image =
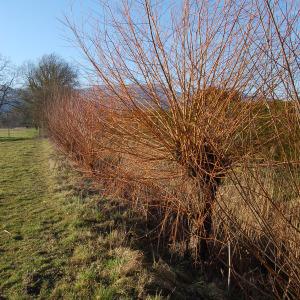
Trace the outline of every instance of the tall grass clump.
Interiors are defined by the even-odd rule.
[[[146,221],[156,222],[153,230],[162,245],[182,255],[188,255],[203,267],[209,278],[212,269],[215,276],[226,276],[228,286],[238,283],[251,298],[259,294],[278,298],[295,299],[300,296],[299,173],[299,62],[298,54],[299,38],[299,12],[294,2],[246,1],[193,1],[147,1],[125,2],[117,9],[110,5],[103,5],[105,25],[96,19],[89,31],[83,32],[68,19],[67,23],[94,70],[93,88],[87,92],[58,95],[49,112],[49,128],[54,140],[82,171],[94,177],[106,193],[127,201],[144,215]]]

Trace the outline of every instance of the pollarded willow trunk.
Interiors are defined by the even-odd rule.
[[[208,260],[209,254],[208,241],[212,234],[213,230],[213,208],[216,201],[217,191],[221,183],[221,179],[216,177],[206,176],[203,187],[205,199],[205,204],[203,212],[203,238],[201,238],[199,247],[200,257],[202,261]]]
[[[201,238],[199,246],[199,253],[202,261],[206,261],[209,257],[209,252],[208,241],[211,237],[213,232],[213,210],[216,200],[218,188],[221,184],[221,178],[225,175],[225,170],[228,165],[227,160],[223,158],[221,159],[217,156],[210,145],[204,142],[200,158],[192,162],[188,161],[188,173],[190,177],[197,181],[197,184],[199,192],[199,199],[203,199],[205,201],[203,211],[196,214],[196,219],[202,220],[200,229],[198,230],[201,234]]]

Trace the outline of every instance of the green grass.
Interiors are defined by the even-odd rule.
[[[32,128],[28,129],[22,128],[14,129],[0,128],[0,142],[11,141],[17,141],[31,139],[37,136],[38,135],[38,131],[37,130]]]
[[[102,220],[100,213],[94,209],[93,197],[81,198],[73,188],[75,175],[59,169],[49,157],[54,154],[47,139],[35,139],[35,129],[14,131],[9,138],[2,137],[5,133],[1,129],[0,158],[0,289],[0,296],[10,299],[55,298],[65,297],[73,299],[85,299],[93,297],[97,293],[104,294],[107,300],[116,298],[117,292],[111,286],[114,282],[107,280],[103,283],[101,277],[102,267],[115,258],[103,252],[100,236],[92,232],[88,220],[95,222]],[[102,243],[106,239],[102,236]]]
[[[24,298],[41,293],[46,293],[53,283],[60,278],[67,260],[68,253],[65,248],[60,248],[67,230],[68,218],[65,218],[64,212],[58,209],[64,200],[64,193],[54,193],[55,185],[49,171],[49,160],[50,146],[47,140],[34,139],[35,134],[34,130],[20,130],[5,141],[0,142],[0,232],[1,236],[0,243],[1,256],[0,261],[0,293],[10,298],[18,298],[21,294]]]
[[[101,198],[99,193],[92,192],[90,180],[83,178],[71,170],[65,160],[58,158],[47,139],[36,138],[37,132],[33,129],[13,130],[9,138],[4,130],[0,130],[0,299],[151,299],[169,299],[168,294],[173,299],[196,299],[203,294],[203,287],[199,290],[194,280],[189,281],[177,274],[176,268],[155,262],[145,254],[125,232],[129,232],[134,237],[132,219],[127,211],[113,201]],[[142,248],[149,249],[149,244],[145,244]]]

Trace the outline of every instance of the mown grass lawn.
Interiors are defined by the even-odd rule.
[[[189,268],[187,272],[183,270],[181,265],[171,266],[159,258],[152,260],[154,254],[148,252],[151,248],[147,241],[141,248],[134,242],[141,239],[135,232],[135,219],[122,203],[101,198],[100,193],[91,184],[89,180],[72,171],[64,159],[59,158],[47,139],[38,138],[35,129],[18,129],[10,132],[0,129],[0,299],[172,299],[223,299],[215,285],[206,286],[201,279],[193,277]]]
[[[101,222],[101,214],[95,208],[94,199],[100,196],[84,196],[74,190],[75,186],[74,175],[65,170],[59,170],[57,163],[52,159],[53,151],[48,140],[36,138],[36,131],[32,129],[12,131],[9,137],[6,130],[0,130],[0,298],[14,299],[51,298],[86,299],[90,298],[107,299],[115,299],[122,288],[117,291],[113,283],[119,278],[112,278],[120,264],[120,259],[109,253],[109,247],[103,250],[105,245],[109,240],[92,230],[91,222]],[[125,293],[123,288],[124,295],[130,295],[130,291]],[[104,275],[107,280],[102,280]]]
[[[50,164],[49,156],[51,152],[50,143],[45,139],[35,139],[36,132],[33,128],[27,130],[18,130],[11,132],[9,137],[5,129],[0,132],[0,244],[0,293],[2,297],[15,298],[29,298],[37,295],[46,296],[63,275],[70,252],[71,243],[67,243],[73,232],[70,213],[65,210],[69,208],[72,213],[71,203],[63,205],[66,198],[66,191],[56,191],[58,184],[52,175],[53,169]]]

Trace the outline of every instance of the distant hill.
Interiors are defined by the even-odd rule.
[[[127,102],[125,97],[128,97],[128,93],[134,100],[134,105],[137,105],[141,107],[148,108],[160,106],[163,109],[167,109],[170,104],[168,100],[168,96],[162,88],[158,86],[154,86],[154,90],[150,90],[147,85],[141,84],[142,85],[134,84],[130,84],[126,86],[127,91],[121,91],[126,88],[118,86],[114,87],[115,91],[120,95],[124,95],[124,101],[129,108],[132,104],[129,98]],[[113,91],[107,87],[103,85],[93,86],[89,88],[81,89],[80,91],[82,95],[88,98],[96,100],[105,105],[109,107],[112,105],[117,105],[117,106],[121,104],[121,100],[113,101],[117,99],[117,95]],[[177,96],[181,94],[176,92]],[[120,106],[124,109],[123,105]]]

